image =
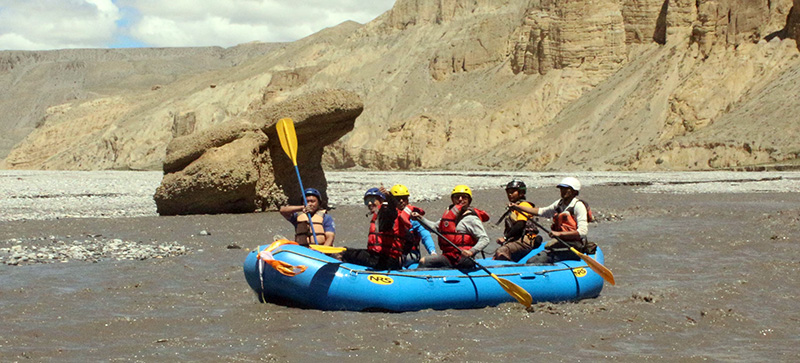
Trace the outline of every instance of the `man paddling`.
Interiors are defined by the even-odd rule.
[[[538,229],[531,223],[527,223],[529,218],[533,215],[510,208],[516,204],[523,207],[532,208],[536,206],[526,200],[526,192],[527,188],[525,182],[518,180],[512,180],[507,184],[505,189],[509,203],[508,206],[509,209],[502,221],[504,222],[504,235],[496,240],[501,246],[496,250],[494,259],[499,260],[518,261],[542,243],[542,237],[538,235]]]
[[[465,185],[456,185],[451,193],[451,204],[444,213],[441,219],[436,223],[441,234],[439,238],[439,246],[442,251],[441,255],[426,256],[421,259],[419,267],[442,267],[471,268],[475,266],[474,259],[475,254],[483,250],[490,242],[482,222],[488,221],[489,217],[486,212],[471,206],[472,200],[471,189]],[[435,224],[426,219],[419,213],[413,212],[412,217],[429,226]]]
[[[577,198],[581,189],[581,184],[579,180],[573,177],[566,177],[556,186],[560,189],[561,198],[549,206],[542,208],[535,207],[531,208],[518,205],[509,205],[512,209],[553,219],[550,236],[565,242],[563,243],[556,240],[548,242],[544,250],[526,261],[534,264],[551,263],[566,260],[580,260],[580,257],[568,248],[573,247],[581,253],[590,254],[594,253],[597,245],[587,240],[588,230],[588,222],[590,218],[590,211],[584,202]]]

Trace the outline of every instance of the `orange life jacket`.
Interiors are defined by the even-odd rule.
[[[308,215],[305,213],[298,213],[296,221],[295,241],[301,244],[307,245],[313,242],[313,235],[309,226],[308,219]],[[322,244],[325,238],[323,225],[325,210],[320,209],[312,215],[311,220],[318,243]]]
[[[574,203],[573,206],[567,208],[560,212],[557,212],[553,217],[553,222],[550,228],[554,231],[563,231],[561,232],[577,231],[578,229],[577,221],[574,216]],[[573,237],[561,237],[562,240],[572,242],[578,242],[577,246],[578,250],[586,250],[587,246],[587,242],[586,238],[571,236]],[[587,204],[583,200],[576,199],[576,203],[583,203],[587,211],[587,221],[594,221],[594,219]]]
[[[465,216],[471,214],[477,215],[484,222],[489,220],[489,214],[476,208],[471,208],[458,218],[461,207],[460,205],[453,205],[444,213],[440,221],[438,229],[441,234],[458,247],[456,248],[441,237],[438,238],[440,247],[443,255],[447,257],[451,264],[455,265],[459,261],[461,254],[458,248],[465,250],[470,250],[477,242],[473,236],[469,233],[457,232],[456,228],[459,221]]]

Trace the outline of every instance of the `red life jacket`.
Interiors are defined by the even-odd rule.
[[[484,222],[489,220],[489,215],[484,211],[474,208],[470,208],[459,218],[457,218],[461,209],[461,205],[453,205],[444,213],[440,221],[438,229],[441,234],[458,247],[463,250],[470,250],[477,242],[471,234],[467,233],[457,232],[456,227],[461,218],[470,214],[475,214]],[[439,245],[442,251],[442,255],[446,256],[453,266],[458,262],[461,256],[461,251],[439,236]]]
[[[407,214],[403,213],[398,213],[397,217],[394,222],[392,231],[388,231],[384,232],[378,231],[376,223],[377,218],[377,214],[373,214],[370,225],[368,240],[368,249],[382,255],[386,255],[393,259],[398,259],[402,257],[407,232],[410,227],[410,221]]]

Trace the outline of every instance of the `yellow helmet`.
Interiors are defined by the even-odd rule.
[[[398,197],[408,196],[410,195],[409,191],[407,187],[401,184],[397,184],[392,187],[391,186],[390,192],[393,196]]]
[[[453,188],[453,189],[451,193],[451,196],[455,194],[465,194],[469,195],[470,198],[472,198],[472,194],[471,190],[468,186],[464,185],[458,185]]]

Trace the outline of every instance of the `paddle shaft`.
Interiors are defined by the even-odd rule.
[[[476,265],[492,277],[503,289],[507,293],[527,308],[530,308],[532,301],[532,296],[526,290],[510,281],[499,277],[480,264],[472,257],[467,257]],[[424,221],[420,221],[421,225],[441,238],[446,241],[455,248],[460,251],[464,251],[435,229],[428,225]]]
[[[447,238],[434,228],[421,221],[420,220],[420,224],[425,228],[432,232],[447,242],[452,246],[458,250],[463,253],[465,251],[459,247],[454,243]],[[480,268],[486,272],[492,274],[489,270],[479,263],[472,257],[467,257],[473,262]]]
[[[282,118],[276,124],[276,130],[282,147],[289,158],[291,159],[296,172],[301,192],[302,201],[306,210],[308,206],[306,198],[305,191],[299,171],[296,154],[297,152],[297,138],[293,122],[293,120],[289,118]],[[311,213],[306,212],[308,223],[313,236],[314,244],[319,244],[315,231]]]
[[[495,223],[495,225],[499,225],[504,219],[505,218],[510,214],[512,210],[511,208],[507,208],[507,209],[499,218]]]
[[[302,199],[304,204],[305,209],[307,209],[308,205],[305,194],[305,189],[304,189],[297,164],[295,161],[294,166],[298,179],[298,183],[299,183],[302,195]],[[314,244],[319,245],[315,231],[314,225],[312,221],[312,217],[310,213],[306,213],[311,232],[314,240]],[[321,200],[318,202],[321,203]]]
[[[604,280],[608,282],[612,285],[615,285],[615,280],[612,272],[607,268],[592,258],[578,251],[573,247],[568,244],[563,240],[557,236],[553,236],[557,240],[568,247],[574,253],[584,261],[593,270],[601,276]],[[537,222],[533,218],[531,220],[534,224],[549,234],[552,234],[552,232]]]

